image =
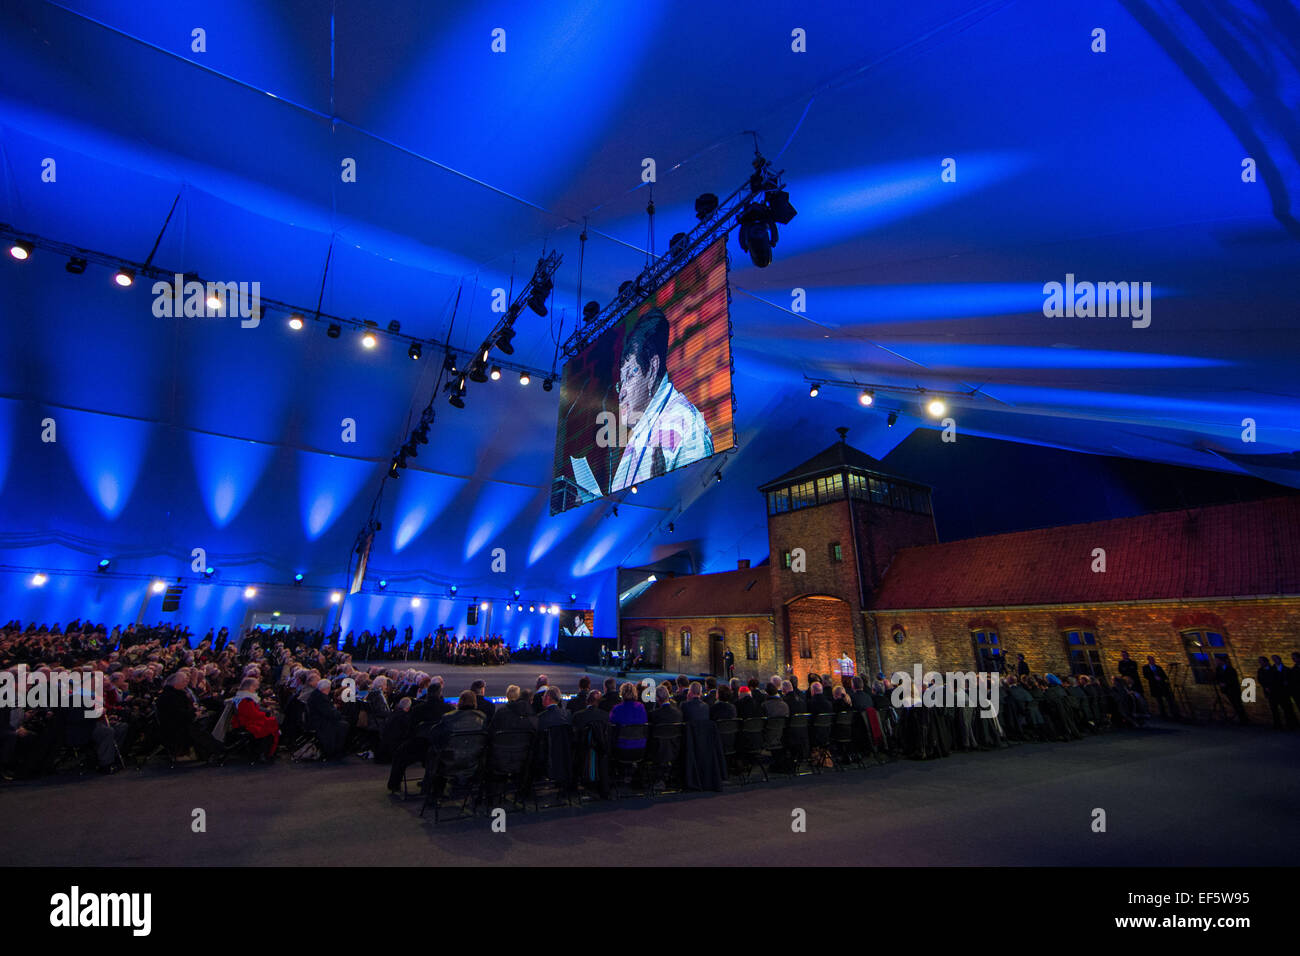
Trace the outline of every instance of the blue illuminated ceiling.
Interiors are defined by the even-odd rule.
[[[916,428],[936,428],[914,401],[890,397],[863,411],[852,389],[827,388],[810,400],[806,378],[981,392],[949,404],[963,433],[1240,473],[1300,449],[1298,361],[1300,22],[1287,4],[1244,3],[1190,15],[1171,3],[933,2],[793,4],[671,0],[655,3],[206,2],[78,0],[49,4],[17,0],[0,11],[0,219],[22,231],[142,261],[178,193],[181,200],[154,259],[165,269],[260,283],[266,296],[314,307],[332,242],[322,308],[472,348],[494,324],[489,290],[523,282],[543,248],[563,252],[553,317],[521,319],[516,360],[550,368],[560,308],[573,328],[582,222],[590,224],[581,297],[605,301],[646,263],[644,158],[657,161],[655,248],[689,226],[697,193],[727,194],[749,173],[753,131],[787,177],[799,216],[782,231],[772,267],[758,271],[732,241],[738,452],[722,463],[727,482],[712,481],[716,462],[652,482],[611,516],[607,503],[547,517],[557,395],[510,381],[471,387],[464,412],[440,401],[429,444],[385,493],[374,565],[405,587],[450,584],[502,595],[511,587],[595,601],[601,575],[687,545],[705,571],[765,554],[764,512],[754,486],[826,446],[846,423],[858,448],[881,458]],[[28,566],[108,551],[183,567],[197,545],[218,565],[264,576],[300,571],[336,582],[393,454],[430,393],[441,357],[432,348],[416,363],[392,340],[369,353],[314,326],[294,334],[276,317],[251,330],[225,320],[154,318],[148,289],[117,290],[101,266],[76,277],[39,252],[28,263],[0,262],[0,503],[5,563]],[[1151,327],[1116,318],[1044,318],[1042,285],[1065,279],[1151,282]],[[510,580],[489,571],[493,549],[506,549]],[[40,444],[40,420],[58,420],[59,442]],[[356,160],[356,183],[341,182],[343,159]],[[1256,443],[1241,442],[1244,418],[1256,421]],[[807,53],[791,51],[794,29],[806,31]],[[45,158],[57,159],[57,181],[41,180]],[[506,52],[491,51],[493,29],[505,29]],[[943,159],[955,159],[956,182],[941,180]],[[1243,159],[1253,159],[1258,181],[1242,182]],[[1106,52],[1092,52],[1094,29],[1106,30]]]

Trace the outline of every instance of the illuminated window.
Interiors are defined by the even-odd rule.
[[[809,629],[800,629],[797,633],[800,657],[807,659],[812,657],[811,636]]]
[[[1066,649],[1070,659],[1071,673],[1077,675],[1085,674],[1104,681],[1104,675],[1100,652],[1094,631],[1086,629],[1072,629],[1064,633]]]
[[[842,546],[837,541],[829,545],[830,560],[835,563],[843,561]]]
[[[1181,633],[1188,660],[1196,684],[1214,683],[1214,670],[1220,661],[1231,663],[1225,636],[1221,632],[1206,630],[1192,630]]]
[[[792,561],[791,552],[787,550],[782,553],[782,567],[789,570],[792,566]]]
[[[1005,663],[998,633],[992,629],[972,631],[972,638],[978,670],[982,672],[993,672],[1002,673],[1005,669]]]
[[[815,485],[813,481],[809,481],[790,486],[790,504],[791,510],[796,510],[816,505]]]
[[[691,657],[691,649],[692,633],[688,628],[681,631],[681,644],[680,657]]]
[[[844,497],[843,479],[841,473],[818,478],[816,482],[818,502],[825,502],[840,499]]]
[[[769,508],[769,514],[773,514],[782,513],[790,510],[789,496],[789,492],[788,488],[783,488],[768,494]]]
[[[746,658],[749,660],[758,660],[759,638],[758,632],[747,632],[746,639]]]
[[[878,479],[873,478],[869,479],[870,496],[872,501],[878,503],[888,503],[889,488],[888,483]]]

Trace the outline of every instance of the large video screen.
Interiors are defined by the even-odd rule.
[[[563,372],[550,511],[552,515],[643,482],[734,446],[726,240],[724,236],[701,252],[679,272],[566,364]]]
[[[569,637],[591,637],[594,632],[594,612],[590,609],[570,608],[561,610],[559,616],[559,635]]]

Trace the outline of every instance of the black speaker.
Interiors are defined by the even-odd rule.
[[[479,613],[479,604],[471,603],[467,609],[466,621],[468,625],[475,625],[478,623]]]
[[[166,589],[162,603],[161,611],[166,612],[174,612],[179,609],[182,594],[184,590],[184,586],[180,585],[169,585]]]

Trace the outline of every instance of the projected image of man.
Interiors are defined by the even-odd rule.
[[[672,383],[666,371],[669,336],[669,324],[663,312],[654,308],[639,319],[624,342],[618,387],[620,424],[631,428],[610,489],[616,491],[714,454],[713,439],[703,415]]]

